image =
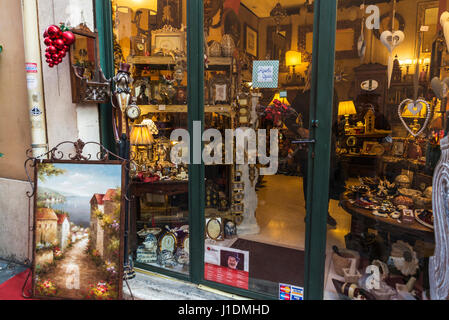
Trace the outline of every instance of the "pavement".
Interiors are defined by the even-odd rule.
[[[12,278],[16,275],[28,269],[28,268],[22,265],[16,264],[16,263],[0,259],[0,284],[1,284]]]

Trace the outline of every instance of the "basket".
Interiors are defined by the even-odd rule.
[[[356,259],[356,268],[357,270],[359,266],[360,256],[356,251],[345,249],[339,249],[341,256],[335,253],[333,253],[332,258],[333,263],[336,274],[342,277],[344,277],[344,273],[343,269],[349,269],[351,265],[351,259]]]

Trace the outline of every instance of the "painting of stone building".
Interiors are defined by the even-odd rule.
[[[55,245],[58,243],[58,218],[56,214],[53,209],[49,208],[38,208],[36,214],[36,243],[44,245],[48,244]]]

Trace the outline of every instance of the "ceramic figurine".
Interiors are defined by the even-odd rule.
[[[131,77],[129,72],[130,66],[129,64],[121,63],[120,68],[116,75],[115,75],[113,79],[116,85],[115,94],[117,99],[118,105],[121,111],[124,112],[128,105],[131,97],[131,91],[130,87],[133,81]]]
[[[337,292],[338,293],[346,296],[350,298],[350,299],[359,300],[375,300],[375,297],[371,294],[365,290],[360,288],[357,284],[351,283],[347,283],[340,281],[336,279],[332,279],[332,281]]]
[[[393,243],[388,263],[392,265],[404,275],[407,276],[411,275],[415,275],[419,267],[418,263],[419,263],[416,252],[414,252],[412,246],[405,242],[401,240]]]
[[[224,232],[226,238],[231,238],[237,235],[236,226],[234,222],[232,221],[228,221],[225,223]]]

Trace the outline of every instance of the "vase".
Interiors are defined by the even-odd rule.
[[[235,44],[233,39],[231,35],[227,34],[224,34],[221,41],[221,47],[223,56],[228,57],[232,56],[233,53],[235,49]]]

